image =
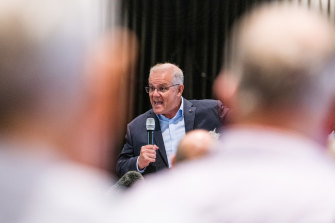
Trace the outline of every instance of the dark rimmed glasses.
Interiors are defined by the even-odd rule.
[[[168,91],[171,87],[181,85],[179,84],[173,84],[175,85],[167,86],[159,86],[156,88],[152,86],[146,86],[145,89],[147,93],[152,93],[156,90],[160,93],[164,93]]]

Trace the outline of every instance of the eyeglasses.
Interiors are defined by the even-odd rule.
[[[158,86],[158,88],[152,87],[154,86],[149,86],[145,87],[146,92],[149,93],[153,93],[157,88],[157,90],[159,93],[163,93],[167,92],[170,88],[171,87],[181,85],[179,84],[173,84],[175,85],[167,86]]]

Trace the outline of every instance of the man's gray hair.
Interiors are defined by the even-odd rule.
[[[162,71],[171,70],[173,74],[172,84],[183,84],[184,82],[184,77],[183,72],[177,65],[170,63],[160,63],[158,64],[157,64],[152,67],[151,66],[149,77],[154,72],[158,71]]]

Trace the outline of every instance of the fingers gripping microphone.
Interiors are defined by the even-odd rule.
[[[147,136],[148,144],[153,145],[154,145],[154,136],[155,122],[154,118],[147,118],[146,120],[146,124]]]

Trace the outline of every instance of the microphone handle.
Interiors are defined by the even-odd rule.
[[[152,130],[148,130],[147,132],[147,136],[148,140],[147,138],[148,142],[148,145],[154,145],[154,131]],[[153,172],[156,172],[156,167],[155,162],[154,164],[153,162],[149,164],[149,168],[152,169]]]
[[[148,129],[147,134],[148,145],[154,145],[154,131],[150,130],[149,131]]]

